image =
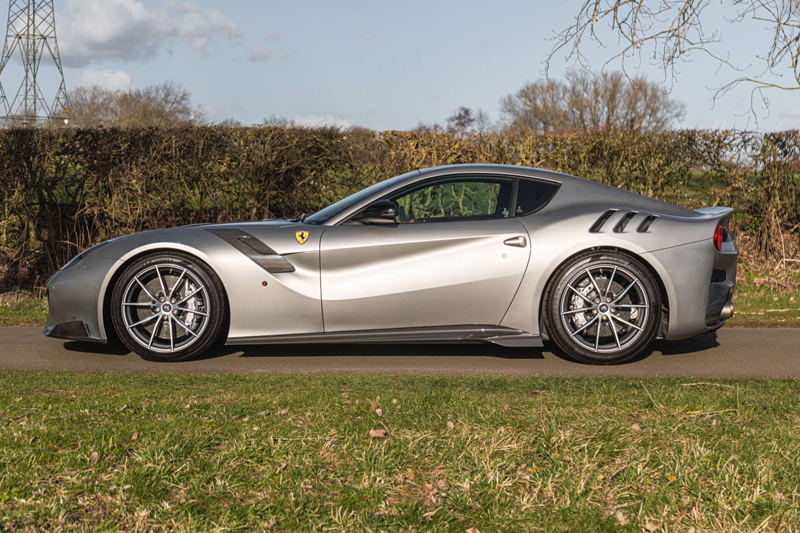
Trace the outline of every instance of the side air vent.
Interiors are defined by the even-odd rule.
[[[655,219],[658,218],[656,215],[648,215],[642,222],[639,226],[637,230],[640,234],[641,233],[647,232],[650,227]]]
[[[218,228],[206,229],[221,238],[230,244],[268,272],[273,273],[280,273],[295,272],[294,266],[282,256],[254,236],[244,231],[236,229]]]
[[[618,223],[614,228],[614,233],[619,233],[623,232],[630,221],[638,212],[627,212],[624,216]]]
[[[605,224],[608,220],[617,210],[612,209],[603,213],[591,227],[589,231],[592,233],[596,233],[600,232]]]

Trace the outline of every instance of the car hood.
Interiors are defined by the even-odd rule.
[[[112,259],[121,259],[140,248],[144,250],[166,248],[209,251],[229,239],[241,237],[256,239],[273,253],[282,255],[311,252],[317,252],[319,248],[319,239],[326,226],[305,224],[284,219],[271,219],[259,221],[216,224],[198,224],[166,229],[152,230],[133,234],[114,240],[97,252],[97,256]]]

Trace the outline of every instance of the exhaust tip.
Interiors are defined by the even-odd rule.
[[[728,301],[724,306],[719,317],[720,321],[730,319],[734,314],[734,306],[732,301]]]

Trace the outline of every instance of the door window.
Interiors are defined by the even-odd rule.
[[[397,204],[397,223],[417,223],[464,220],[481,220],[510,217],[514,183],[512,179],[476,178],[452,178],[426,184],[410,191],[405,191],[392,198]]]

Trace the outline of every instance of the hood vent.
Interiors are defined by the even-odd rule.
[[[612,209],[603,213],[591,227],[589,231],[592,233],[596,233],[600,232],[605,224],[608,220],[617,210],[616,209]]]
[[[655,219],[659,217],[651,214],[646,217],[639,226],[637,230],[640,234],[641,233],[647,232],[650,227]]]
[[[613,231],[616,233],[622,233],[630,221],[638,212],[633,211],[625,214],[623,218],[619,221],[617,225],[615,226]]]

